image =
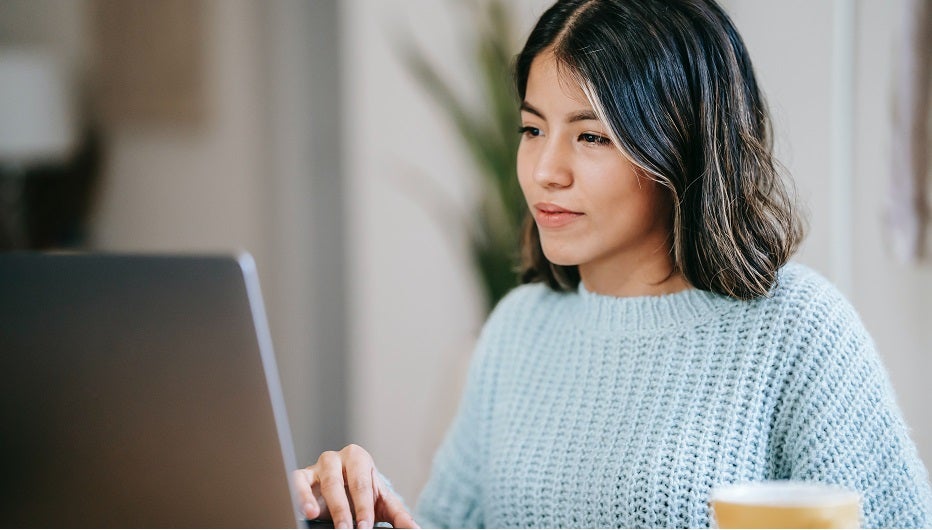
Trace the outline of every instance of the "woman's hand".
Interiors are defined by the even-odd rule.
[[[398,498],[382,483],[369,453],[359,446],[352,443],[338,452],[330,451],[322,453],[316,464],[294,472],[295,488],[302,504],[305,517],[309,519],[331,519],[335,528],[353,528],[354,518],[357,528],[373,528],[374,522],[390,522],[394,528],[419,528]]]

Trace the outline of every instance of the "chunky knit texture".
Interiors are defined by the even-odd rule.
[[[870,338],[850,304],[821,276],[799,264],[782,268],[772,296],[746,303],[695,289],[658,297],[615,298],[587,292],[557,293],[540,284],[520,286],[500,303],[483,329],[457,416],[435,458],[432,475],[417,505],[416,519],[424,527],[708,527],[707,497],[714,486],[752,480],[793,478],[846,485],[863,495],[863,526],[932,527],[932,499],[927,476],[894,399],[893,391]]]

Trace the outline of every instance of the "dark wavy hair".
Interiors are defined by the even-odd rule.
[[[616,144],[645,175],[667,188],[673,201],[673,270],[681,272],[692,286],[743,300],[766,296],[776,282],[777,272],[793,255],[804,235],[804,222],[774,158],[769,112],[757,83],[746,47],[727,14],[712,0],[560,0],[542,15],[515,62],[515,83],[520,100],[524,101],[531,62],[542,52],[551,50],[562,69],[579,83]],[[577,289],[580,279],[577,266],[554,265],[544,257],[536,224],[528,214],[523,232],[521,282],[544,282],[557,291]]]

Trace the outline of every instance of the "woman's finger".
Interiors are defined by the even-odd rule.
[[[341,452],[345,455],[344,462],[344,467],[346,471],[347,486],[355,512],[356,520],[356,527],[362,529],[368,529],[373,527],[375,515],[374,510],[374,492],[372,479],[373,467],[372,460],[368,453],[359,446],[349,445]]]
[[[375,474],[374,479],[377,485],[378,491],[377,511],[380,521],[386,520],[391,523],[394,528],[420,528],[411,515],[408,513],[403,504],[389,489],[382,484]]]
[[[296,493],[304,516],[308,519],[315,519],[321,516],[321,508],[314,493],[313,486],[316,480],[316,475],[312,467],[296,470],[293,474]]]
[[[342,459],[336,452],[328,451],[320,456],[317,466],[317,476],[320,486],[321,494],[328,507],[335,528],[353,528],[353,518],[348,499],[345,484]]]

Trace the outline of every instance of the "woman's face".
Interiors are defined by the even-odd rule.
[[[584,280],[600,271],[613,275],[642,271],[647,261],[656,264],[661,257],[669,273],[670,257],[671,205],[666,190],[638,170],[609,139],[607,126],[598,120],[582,89],[568,77],[559,73],[552,54],[545,50],[532,61],[521,114],[522,137],[517,156],[517,169],[521,188],[538,227],[543,251],[548,260],[557,265],[577,265]]]

